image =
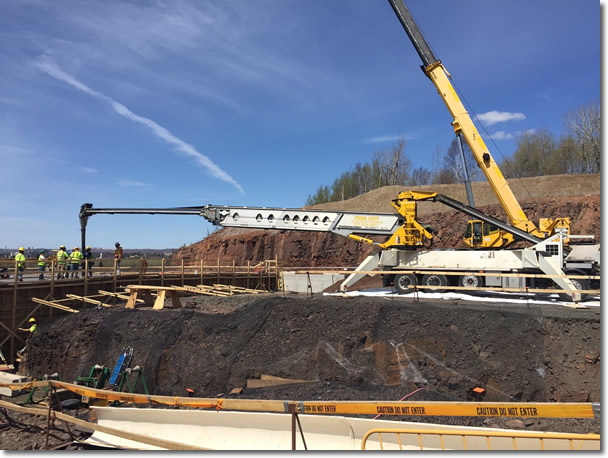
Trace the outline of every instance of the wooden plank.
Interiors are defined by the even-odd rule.
[[[247,293],[258,294],[265,291],[260,290],[241,287],[235,286],[218,284],[214,284],[213,287],[216,289],[223,290],[227,290],[232,292],[241,293]]]
[[[171,290],[173,289],[172,285],[171,287],[158,286],[150,285],[129,285],[126,287],[126,291],[130,291],[134,289],[143,290],[152,290],[150,291],[157,290]]]
[[[273,387],[279,386],[308,383],[312,383],[315,381],[305,380],[273,380],[251,379],[247,379],[247,389]]]
[[[176,287],[177,290],[179,290],[193,293],[207,295],[216,296],[220,296],[224,297],[230,295],[229,293],[221,291],[216,291],[211,288],[201,288],[186,286],[182,287]]]
[[[129,298],[125,306],[125,308],[130,309],[134,309],[137,301],[138,290],[136,289],[131,291],[130,290]]]
[[[95,305],[106,307],[111,307],[111,305],[103,303],[100,301],[89,298],[91,297],[84,296],[80,296],[73,294],[66,294],[66,298],[67,297],[71,299],[79,300]]]
[[[118,293],[109,292],[101,290],[98,291],[98,292],[103,295],[107,296],[111,296],[119,298],[124,300],[128,300],[129,298],[129,296]],[[138,298],[137,301],[137,303],[144,303],[144,301],[143,300]]]
[[[159,290],[158,295],[154,304],[153,309],[154,310],[162,310],[164,306],[165,299],[166,293],[166,289],[162,288],[164,289]]]
[[[69,307],[58,304],[48,301],[43,300],[38,298],[32,298],[32,301],[44,305],[73,313],[78,313],[80,312]]]

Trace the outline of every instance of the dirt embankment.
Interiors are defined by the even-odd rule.
[[[246,391],[245,397],[304,400],[325,399],[396,400],[422,386],[425,392],[419,400],[472,400],[471,391],[476,385],[486,389],[485,401],[575,401],[600,402],[600,318],[593,310],[554,309],[537,306],[444,305],[440,301],[416,302],[404,299],[314,297],[265,295],[261,297],[207,298],[181,298],[187,309],[155,311],[142,309],[91,310],[58,318],[44,326],[32,339],[26,368],[32,376],[58,372],[66,382],[88,373],[94,364],[113,365],[125,345],[134,347],[132,366],[142,366],[150,392],[161,395],[186,395],[186,388],[194,389],[197,396],[210,397],[229,393],[232,388],[246,386],[247,379],[265,374],[314,382],[280,389]],[[571,431],[589,431],[589,426],[574,422],[561,425]],[[538,427],[550,427],[541,422]]]
[[[202,241],[183,248],[174,257],[174,263],[205,260],[215,264],[218,259],[225,265],[235,261],[237,265],[246,265],[248,261],[254,263],[277,257],[283,267],[356,266],[373,251],[373,247],[332,233],[241,229],[237,228],[226,228],[213,233]],[[573,176],[561,175],[557,176],[510,180],[513,191],[529,219],[537,223],[540,218],[555,217],[569,217],[571,221],[571,234],[593,234],[598,242],[600,238],[600,175]],[[419,221],[432,225],[435,231],[434,248],[467,248],[461,240],[469,216],[437,203],[421,202],[418,206]],[[400,186],[388,186],[345,201],[319,205],[315,209],[374,212],[392,212],[389,202],[404,188]],[[507,217],[487,183],[472,183],[477,207],[490,215],[506,221]],[[411,189],[436,191],[466,203],[466,196],[462,184],[452,185],[425,186]],[[383,242],[383,238],[371,237]],[[531,201],[530,195],[538,197]]]

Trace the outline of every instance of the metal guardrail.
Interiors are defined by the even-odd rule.
[[[389,429],[378,428],[368,431],[364,436],[361,443],[361,450],[368,450],[368,440],[375,435],[381,451],[385,449],[385,445],[391,450],[417,449],[425,450],[423,438],[427,439],[426,449],[457,450],[482,450],[482,445],[484,450],[600,450],[600,434],[581,434],[537,432],[523,431],[519,432],[507,431],[469,431],[465,432],[445,429]],[[383,440],[383,435],[396,435],[396,442],[386,443],[386,436]],[[461,437],[462,445],[453,440],[446,446],[446,436],[450,438]],[[566,441],[568,448],[564,447]]]

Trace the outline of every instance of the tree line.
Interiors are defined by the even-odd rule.
[[[584,174],[599,173],[601,162],[600,133],[600,103],[595,101],[567,113],[564,117],[566,132],[558,138],[546,128],[536,131],[528,131],[521,134],[516,138],[516,149],[512,156],[499,162],[499,166],[505,178],[518,178],[559,174]],[[384,186],[395,185],[412,186],[463,183],[465,175],[457,138],[455,136],[444,155],[436,151],[433,155],[434,163],[432,170],[422,167],[416,167],[406,152],[406,143],[404,139],[399,140],[389,148],[379,151],[373,152],[369,161],[357,164],[337,177],[331,185],[322,185],[306,199],[306,206],[349,199]],[[471,181],[479,181],[484,177],[465,141],[462,141],[465,162]]]

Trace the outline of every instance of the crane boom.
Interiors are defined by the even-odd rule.
[[[541,238],[545,238],[547,234],[537,228],[535,224],[527,218],[510,187],[493,158],[464,106],[450,82],[450,76],[439,59],[436,58],[413,18],[408,8],[402,0],[388,0],[420,57],[423,63],[422,70],[430,78],[454,119],[452,124],[456,133],[462,134],[470,148],[478,165],[483,172],[513,226]]]

